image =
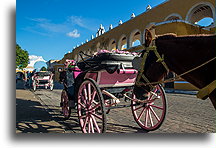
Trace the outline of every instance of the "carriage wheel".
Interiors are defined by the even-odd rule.
[[[66,91],[67,90],[63,90],[61,94],[61,105],[62,111],[64,118],[65,119],[69,119],[71,112],[71,108],[69,106],[69,102],[68,95]]]
[[[32,87],[33,87],[33,91],[36,91],[37,86],[36,85],[36,80],[33,80]]]
[[[104,100],[100,89],[96,83],[93,79],[85,79],[79,88],[77,98],[78,96],[78,115],[81,128],[84,133],[102,133],[106,132],[106,116],[104,104]]]
[[[131,103],[132,112],[135,120],[141,128],[147,131],[152,131],[158,129],[162,124],[165,118],[167,110],[167,104],[165,92],[163,88],[159,85],[158,85],[151,91],[153,92],[147,100],[148,100],[148,103],[139,103],[136,101],[132,101]],[[133,100],[136,100],[136,98],[134,94],[133,96]]]
[[[50,82],[50,90],[52,91],[54,87],[54,84],[52,79]]]

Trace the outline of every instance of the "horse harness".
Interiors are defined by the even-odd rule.
[[[157,82],[151,83],[145,75],[143,74],[145,66],[146,61],[148,56],[151,50],[152,51],[153,51],[156,57],[157,57],[157,61],[155,62],[159,62],[163,65],[167,72],[169,71],[169,69],[165,62],[164,61],[164,55],[162,55],[162,58],[160,55],[157,50],[156,46],[152,46],[148,47],[144,47],[145,52],[142,57],[141,65],[140,65],[141,67],[140,72],[139,70],[138,75],[136,81],[136,85],[139,86],[145,86],[149,85],[152,89],[153,88],[153,84],[155,83],[159,84],[159,82]],[[144,79],[146,83],[140,81],[141,79],[142,78]]]
[[[157,57],[157,61],[155,62],[158,62],[162,64],[168,73],[169,69],[167,65],[164,60],[164,55],[161,56],[158,52],[156,46],[151,46],[147,47],[143,46],[145,51],[145,52],[142,57],[141,65],[141,69],[139,70],[137,78],[135,83],[136,85],[141,87],[142,86],[149,86],[151,90],[152,89],[155,87],[153,85],[164,83],[174,82],[175,81],[181,78],[182,76],[187,74],[193,71],[198,69],[203,66],[211,62],[216,59],[216,57],[213,58],[198,66],[185,72],[181,74],[176,76],[176,77],[165,80],[160,81],[156,82],[150,82],[147,77],[143,74],[145,66],[146,61],[148,56],[151,50],[152,51],[153,51],[156,57]],[[199,90],[197,94],[197,98],[204,99],[206,99],[210,93],[216,89],[216,80],[215,80],[203,88]],[[142,77],[143,79],[146,83],[140,81],[141,79]]]

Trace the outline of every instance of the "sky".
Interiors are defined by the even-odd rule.
[[[86,41],[86,39],[90,40],[91,35],[95,35],[97,30],[102,23],[107,31],[109,26],[112,23],[114,27],[118,25],[119,20],[122,20],[124,22],[130,19],[130,15],[134,12],[136,16],[142,13],[146,10],[147,5],[149,4],[153,7],[166,1],[164,0],[137,0],[133,2],[125,0],[111,0],[107,1],[95,0],[88,1],[90,0],[16,0],[16,43],[20,45],[22,49],[24,49],[28,51],[30,55],[42,56],[44,60],[48,61],[52,59],[57,60],[61,60],[66,52],[73,50],[73,47]],[[34,66],[38,67],[46,66],[45,62],[39,62]]]

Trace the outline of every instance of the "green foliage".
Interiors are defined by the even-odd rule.
[[[47,69],[44,65],[40,70],[41,71],[47,71]]]
[[[29,53],[25,50],[23,50],[17,43],[16,46],[16,68],[22,69],[27,67],[29,60]]]

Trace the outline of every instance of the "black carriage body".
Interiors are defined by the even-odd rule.
[[[132,60],[137,56],[132,54],[127,54],[109,53],[102,53],[97,55],[96,55],[84,61],[77,63],[78,67],[83,71],[87,71],[91,70],[95,71],[99,71],[103,69],[107,70],[108,73],[113,73],[118,69],[120,69],[122,65],[123,65],[125,69],[133,68],[132,64]]]

